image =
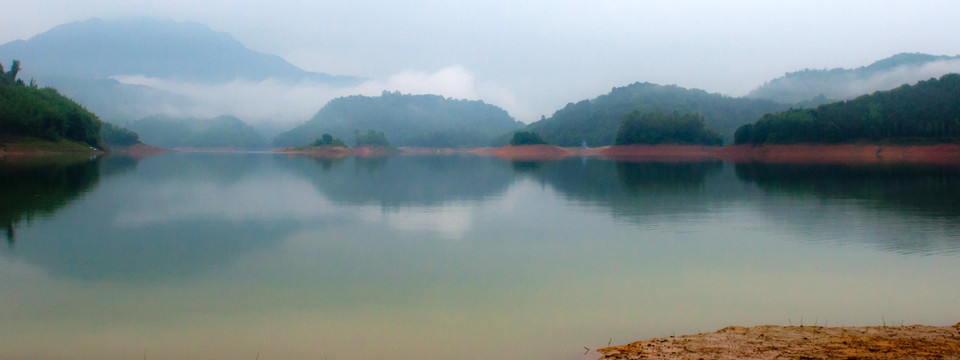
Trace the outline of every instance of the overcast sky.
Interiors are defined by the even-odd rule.
[[[279,55],[307,70],[366,77],[405,92],[433,92],[452,97],[478,98],[505,108],[520,121],[530,122],[571,102],[607,93],[611,88],[639,81],[677,85],[739,96],[770,79],[805,68],[859,67],[900,52],[920,52],[941,55],[959,55],[960,1],[640,1],[491,0],[487,1],[413,0],[372,1],[240,0],[166,0],[162,1],[60,0],[8,0],[0,13],[0,43],[28,38],[63,23],[96,17],[111,19],[144,16],[194,21],[231,34],[251,49]]]

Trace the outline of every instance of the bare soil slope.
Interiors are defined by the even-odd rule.
[[[940,327],[917,325],[906,326],[860,327],[776,326],[769,325],[752,327],[728,327],[712,333],[645,340],[625,345],[598,349],[605,360],[622,359],[960,359],[960,323],[953,326]]]

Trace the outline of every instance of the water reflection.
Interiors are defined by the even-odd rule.
[[[380,205],[385,208],[441,205],[462,201],[477,201],[502,194],[513,181],[513,176],[507,166],[497,159],[472,156],[395,156],[374,158],[351,158],[343,160],[314,160],[303,158],[285,158],[282,162],[286,169],[313,183],[316,189],[332,201],[339,203]]]
[[[20,222],[30,222],[37,216],[46,216],[54,213],[96,186],[100,179],[101,163],[100,159],[91,159],[87,157],[72,157],[38,157],[9,160],[0,160],[0,200],[0,228],[4,229],[8,245],[12,247],[16,241],[16,228]],[[112,168],[124,168],[124,164],[111,163]]]
[[[877,244],[882,248],[902,252],[942,253],[960,251],[960,206],[960,168],[954,166],[906,164],[891,165],[877,164],[778,164],[736,163],[736,176],[742,181],[755,184],[766,193],[785,197],[763,197],[756,200],[770,216],[796,227],[810,227],[804,231],[814,233],[830,231],[829,235],[819,236],[837,241],[856,241]],[[872,235],[852,236],[853,231]],[[807,198],[818,199],[812,204]]]
[[[715,203],[735,199],[743,190],[736,186],[726,189],[731,182],[720,179],[724,166],[722,162],[620,162],[598,159],[565,159],[565,160],[525,165],[519,173],[529,174],[542,183],[548,185],[570,201],[608,210],[616,217],[639,223],[648,223],[650,215],[705,212],[710,210]]]
[[[22,218],[27,220],[26,226],[20,226],[14,235],[13,225],[7,229],[11,245],[16,234],[17,246],[7,251],[9,255],[39,266],[54,276],[91,281],[139,282],[189,278],[231,263],[241,255],[273,245],[298,228],[298,221],[281,210],[293,204],[280,204],[282,197],[258,199],[250,194],[265,193],[274,184],[268,156],[248,154],[168,154],[138,161],[128,157],[112,157],[87,161],[10,164],[1,168],[0,188],[4,199],[0,213],[5,224],[14,224]],[[29,223],[39,213],[48,218],[42,223]],[[95,187],[108,179],[113,180],[108,187]],[[277,210],[265,215],[260,211]]]

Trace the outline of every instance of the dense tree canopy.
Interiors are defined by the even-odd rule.
[[[389,148],[391,146],[383,132],[378,132],[372,129],[365,132],[357,131],[355,135],[355,146],[360,147],[385,147]]]
[[[321,137],[314,141],[311,145],[314,146],[329,146],[342,147],[346,147],[346,144],[342,140],[338,138],[334,138],[331,134],[327,133],[323,133]]]
[[[613,89],[610,93],[593,99],[572,103],[557,111],[552,116],[529,125],[526,130],[538,132],[547,141],[562,146],[579,146],[585,142],[590,146],[613,145],[623,117],[635,110],[646,112],[661,110],[665,112],[696,113],[702,115],[705,126],[717,131],[729,140],[737,127],[754,121],[764,114],[787,109],[787,105],[779,104],[768,100],[735,98],[693,89],[687,89],[672,85],[665,86],[648,83],[636,83],[631,85]]]
[[[19,61],[14,61],[10,71],[5,71],[0,65],[0,103],[0,134],[35,137],[53,141],[64,139],[84,143],[92,147],[103,148],[99,133],[102,123],[98,117],[73,101],[59,94],[54,88],[39,88],[33,84],[29,86],[15,78],[20,68]]]
[[[444,147],[460,147],[487,146],[496,137],[513,131],[523,126],[501,108],[478,101],[448,99],[437,95],[413,95],[396,92],[383,92],[380,97],[352,96],[334,99],[327,104],[308,122],[275,138],[273,143],[277,146],[299,146],[308,144],[325,132],[344,139],[354,135],[357,130],[374,129],[390,134],[391,141],[397,146]]]
[[[703,117],[695,113],[681,114],[677,112],[665,113],[661,111],[651,112],[634,111],[626,116],[622,122],[616,136],[616,145],[645,144],[651,145],[662,144],[694,144],[720,146],[723,142],[721,135],[714,131],[705,128]]]
[[[547,144],[547,142],[538,134],[534,132],[524,131],[519,131],[514,133],[511,139],[510,144],[515,146],[532,145]]]
[[[100,132],[100,135],[103,142],[109,146],[129,146],[137,144],[142,144],[137,133],[118,125],[106,122],[103,122]]]
[[[736,131],[735,142],[739,144],[784,143],[829,143],[863,141],[902,142],[906,141],[949,142],[960,140],[960,74],[949,74],[937,79],[922,81],[913,86],[905,85],[895,89],[862,96],[852,100],[821,105],[814,109],[792,109],[779,113],[766,115],[754,123],[743,126]]]

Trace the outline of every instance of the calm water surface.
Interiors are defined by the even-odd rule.
[[[728,325],[786,324],[869,325],[911,323],[952,325],[960,318],[960,168],[937,166],[771,165],[721,163],[624,163],[591,158],[539,163],[476,157],[403,157],[323,161],[272,154],[218,154],[172,153],[137,161],[129,158],[0,161],[0,225],[7,242],[0,245],[0,359],[251,359],[583,359],[585,349],[657,336],[715,330]]]

